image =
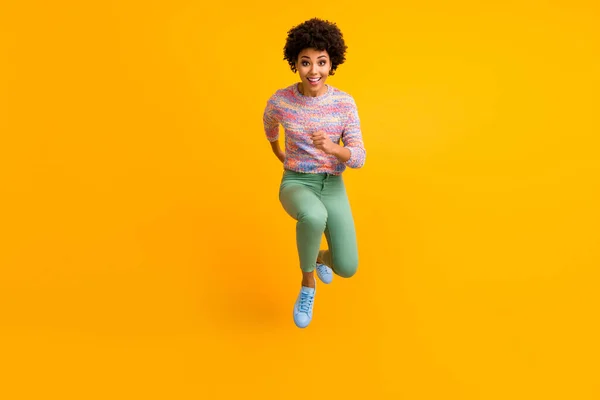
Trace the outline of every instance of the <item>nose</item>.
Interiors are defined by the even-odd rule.
[[[312,64],[311,68],[310,69],[310,73],[313,74],[317,72],[318,70],[318,68],[316,64]]]

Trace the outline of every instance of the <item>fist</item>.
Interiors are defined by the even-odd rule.
[[[327,154],[332,154],[333,150],[334,152],[335,144],[331,140],[328,135],[328,134],[321,130],[319,130],[311,134],[311,138],[315,147],[323,151]]]

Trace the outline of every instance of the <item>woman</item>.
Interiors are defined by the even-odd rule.
[[[364,147],[356,104],[351,95],[326,84],[326,80],[345,60],[346,47],[341,30],[333,23],[315,18],[297,25],[289,31],[284,49],[284,58],[289,64],[292,72],[299,74],[300,82],[275,92],[268,101],[263,116],[265,133],[274,153],[283,164],[284,170],[279,192],[279,199],[286,212],[296,220],[296,239],[302,277],[301,289],[294,307],[294,323],[301,328],[307,327],[312,318],[316,289],[315,268],[322,283],[331,283],[334,274],[348,278],[355,274],[358,264],[358,254],[353,217],[342,178],[342,173],[346,167],[359,168],[364,165],[366,153]],[[279,123],[285,128],[285,154],[279,147]],[[321,239],[324,232],[328,245],[328,250],[320,250]]]

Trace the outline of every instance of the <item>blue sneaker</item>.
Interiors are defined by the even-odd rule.
[[[322,282],[326,284],[328,284],[332,282],[333,277],[333,273],[332,269],[325,265],[326,264],[317,263],[316,266],[317,275]]]
[[[294,307],[294,321],[297,327],[304,328],[308,326],[311,321],[313,312],[314,299],[316,292],[316,288],[311,288],[302,286]]]

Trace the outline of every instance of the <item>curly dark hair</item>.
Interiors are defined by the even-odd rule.
[[[331,68],[330,75],[334,75],[336,68],[345,61],[345,55],[347,48],[342,33],[335,23],[324,20],[313,18],[298,25],[289,30],[284,50],[284,60],[288,62],[292,71],[296,74],[297,70],[295,65],[301,51],[307,48],[313,48],[320,51],[326,50],[329,55],[331,62]]]

